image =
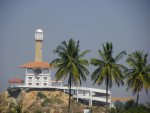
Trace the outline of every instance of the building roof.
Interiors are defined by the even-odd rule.
[[[129,97],[131,96],[127,97],[112,97],[111,99],[113,102],[118,101],[125,102],[133,99],[133,97]]]
[[[29,62],[25,64],[24,64],[21,66],[19,67],[24,68],[49,68],[47,69],[52,68],[52,64],[50,64],[46,62]]]
[[[15,78],[11,79],[7,82],[10,83],[23,83],[23,80],[22,80],[18,78]]]

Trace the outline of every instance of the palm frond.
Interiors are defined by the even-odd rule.
[[[83,57],[92,50],[86,50],[82,52],[78,57],[78,58],[82,58]]]
[[[150,71],[150,67],[147,61],[148,54],[146,53],[145,55],[143,51],[136,51],[134,52],[128,56],[127,61],[127,63],[133,68],[129,69],[128,70],[127,77],[127,81],[128,89],[131,89],[133,93],[133,94],[138,93],[139,93],[144,87],[147,92],[148,88],[149,86],[150,88],[150,77],[149,75]]]
[[[120,52],[114,59],[116,63],[118,61],[122,58],[123,58],[124,55],[126,55],[126,51],[124,51]]]
[[[98,66],[105,65],[105,62],[95,58],[92,58],[90,61],[91,64],[95,66]]]
[[[58,58],[54,59],[51,63],[53,63],[58,69],[56,73],[55,72],[56,78],[56,79],[60,79],[64,78],[64,79],[68,78],[69,75],[69,79],[71,76],[71,79],[72,83],[76,83],[80,82],[81,84],[81,82],[86,80],[86,75],[90,73],[89,72],[87,68],[85,67],[89,65],[88,61],[85,59],[80,59],[83,58],[85,54],[89,52],[89,50],[84,51],[80,53],[80,48],[79,50],[80,45],[79,41],[76,42],[72,39],[71,38],[68,42],[68,44],[66,41],[62,41],[60,45],[58,46],[57,47],[54,51],[54,53],[58,55]],[[69,80],[68,81],[69,83]]]

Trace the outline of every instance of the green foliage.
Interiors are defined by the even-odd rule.
[[[148,53],[144,54],[146,53],[143,53],[143,51],[136,51],[134,52],[133,53],[128,55],[127,62],[131,68],[129,69],[128,69],[126,77],[127,77],[127,82],[128,88],[126,89],[131,89],[133,92],[133,94],[137,94],[137,98],[136,102],[138,105],[139,93],[143,88],[144,87],[147,92],[148,90],[148,89],[150,86],[150,64],[148,64]]]
[[[106,88],[106,93],[108,93],[108,88],[111,88],[114,81],[118,86],[125,84],[124,83],[124,73],[123,73],[126,69],[126,67],[122,65],[117,63],[125,54],[126,56],[126,52],[124,51],[120,52],[116,57],[113,57],[113,47],[112,43],[108,43],[107,41],[106,45],[102,44],[103,48],[103,49],[98,51],[98,53],[100,57],[100,59],[94,58],[92,58],[90,63],[95,66],[97,67],[93,72],[91,76],[92,80],[94,81],[93,84],[98,83],[96,84],[100,85],[104,82],[105,82]],[[108,96],[106,96],[106,100],[108,103]]]
[[[85,81],[86,79],[86,75],[90,73],[89,72],[87,68],[85,67],[89,65],[89,64],[87,60],[82,57],[86,56],[84,55],[90,51],[88,50],[84,51],[80,53],[79,44],[79,40],[77,43],[72,39],[71,38],[68,42],[64,41],[54,50],[54,54],[55,52],[58,56],[58,58],[54,59],[51,63],[58,69],[55,75],[57,80],[61,79],[67,76],[71,77],[71,82],[74,83],[79,83],[77,82],[81,83],[81,80]],[[69,81],[68,79],[68,83],[69,85]]]
[[[21,113],[22,108],[23,107],[19,105],[17,106],[16,107],[16,111],[17,113]]]
[[[39,92],[37,93],[37,97],[38,97],[42,99],[46,99],[48,97],[46,95],[41,92]]]
[[[35,113],[44,113],[40,110],[36,110],[38,111],[35,111]]]
[[[117,100],[114,104],[115,108],[116,108],[116,112],[118,113],[122,113],[124,110],[124,106],[122,102],[118,101]]]
[[[63,78],[68,78],[69,94],[69,100],[68,113],[70,112],[71,95],[71,87],[72,83],[76,84],[80,83],[81,85],[82,81],[86,81],[86,75],[90,74],[89,73],[88,69],[85,67],[89,65],[88,61],[85,59],[84,58],[85,54],[89,52],[89,50],[84,51],[80,53],[79,44],[80,46],[79,41],[76,42],[72,39],[71,38],[68,42],[64,41],[54,50],[54,54],[55,52],[58,56],[58,58],[54,59],[51,63],[58,69],[56,73],[55,74],[57,80],[59,80]]]
[[[47,106],[49,104],[53,105],[56,104],[62,104],[63,102],[59,97],[55,96],[56,97],[49,98],[45,98],[41,105],[43,106]]]
[[[96,83],[100,85],[101,85],[104,80],[106,84],[108,80],[108,86],[111,88],[113,80],[119,87],[120,83],[122,86],[124,82],[123,81],[124,77],[123,75],[123,71],[126,70],[126,67],[122,65],[117,63],[118,60],[123,57],[126,53],[127,52],[123,52],[125,51],[119,53],[114,59],[112,55],[113,53],[113,47],[112,43],[106,43],[106,45],[103,45],[103,50],[99,50],[99,55],[101,59],[92,58],[91,60],[91,64],[98,67],[97,68],[96,71],[95,69],[91,76],[92,78],[93,81],[94,79],[94,84]],[[107,81],[106,79],[107,77]]]
[[[51,103],[51,100],[49,98],[45,98],[45,99],[41,104],[42,106],[46,106]]]
[[[124,104],[120,102],[116,102],[115,105],[115,107],[114,108],[110,108],[109,112],[108,113],[150,113],[149,111],[150,111],[150,109],[148,107],[148,106],[141,104],[137,106],[136,102],[133,100],[129,100],[131,101],[128,101],[125,103]]]
[[[128,110],[128,109],[137,107],[135,101],[134,100],[130,100],[126,102],[125,105],[124,105],[126,110]]]

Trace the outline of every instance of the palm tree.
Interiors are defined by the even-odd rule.
[[[138,105],[139,95],[139,93],[144,87],[147,93],[150,82],[150,64],[148,64],[148,59],[147,61],[148,53],[144,54],[143,51],[136,51],[132,53],[133,54],[128,55],[127,62],[131,68],[132,69],[128,69],[127,76],[127,85],[128,85],[127,89],[131,89],[132,90],[134,95],[137,94],[136,104]]]
[[[77,43],[72,39],[70,39],[68,43],[68,45],[64,40],[54,51],[58,56],[58,58],[54,59],[52,62],[57,68],[58,69],[55,75],[57,80],[64,78],[66,79],[68,77],[69,94],[69,98],[68,113],[70,113],[71,96],[71,87],[72,83],[76,84],[80,83],[81,85],[82,80],[85,81],[86,81],[86,75],[90,74],[89,73],[88,69],[85,67],[89,65],[89,64],[87,60],[82,57],[86,56],[84,55],[90,51],[88,50],[81,52],[83,53],[78,53],[80,52],[79,45],[79,40]]]
[[[114,59],[112,55],[113,53],[113,47],[112,43],[108,43],[107,41],[106,45],[102,44],[103,48],[103,50],[99,50],[98,53],[101,59],[93,58],[91,60],[91,64],[97,67],[94,71],[91,76],[92,80],[94,80],[94,83],[92,84],[98,83],[96,84],[101,85],[105,80],[106,92],[106,106],[108,103],[108,88],[111,88],[114,81],[118,86],[119,88],[120,84],[123,85],[124,83],[123,79],[124,79],[123,71],[127,70],[126,69],[126,67],[122,65],[117,63],[117,61],[119,61],[125,54],[126,56],[126,52],[124,51],[120,52]]]

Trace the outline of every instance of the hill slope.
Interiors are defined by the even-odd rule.
[[[20,90],[22,91],[16,91],[10,92],[6,91],[0,94],[0,113],[67,113],[68,101],[68,94],[66,94],[60,91],[30,91],[26,92],[25,90]],[[84,108],[86,108],[88,107],[84,105],[75,101],[73,98],[71,101],[71,109],[73,112],[74,113],[83,113]],[[103,113],[105,112],[105,108],[101,107],[97,108],[98,107],[95,107],[91,109],[93,109],[93,113]]]

